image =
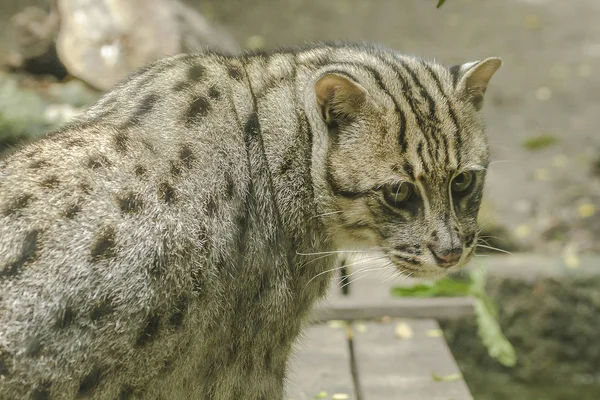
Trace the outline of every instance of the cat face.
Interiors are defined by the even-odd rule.
[[[323,121],[328,125],[329,143],[326,158],[326,182],[329,190],[323,208],[330,213],[324,224],[338,247],[369,249],[383,252],[397,269],[407,275],[418,277],[434,277],[460,269],[474,253],[478,234],[477,217],[481,201],[489,155],[480,114],[484,94],[489,80],[501,64],[499,59],[491,58],[478,62],[448,68],[414,59],[402,59],[387,55],[380,55],[380,68],[355,66],[350,75],[339,71],[324,74],[314,86]]]

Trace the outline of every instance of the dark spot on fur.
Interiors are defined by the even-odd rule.
[[[211,197],[207,203],[206,208],[207,215],[210,217],[214,216],[215,213],[217,209],[217,205],[215,199]]]
[[[285,174],[291,169],[293,164],[293,160],[292,156],[289,152],[284,155],[284,156],[283,160],[280,166],[280,174]]]
[[[84,182],[79,184],[79,188],[81,189],[83,193],[88,194],[90,194],[92,190],[92,186],[89,184]]]
[[[117,201],[122,213],[127,214],[134,214],[139,213],[142,209],[144,204],[141,199],[139,194],[133,192],[129,192],[123,195],[117,196]]]
[[[120,153],[125,153],[127,150],[129,142],[129,138],[127,134],[123,131],[118,131],[113,137],[115,149]]]
[[[139,177],[140,177],[144,176],[147,172],[147,169],[144,167],[140,165],[136,165],[134,169],[134,174]]]
[[[22,245],[20,253],[15,261],[7,265],[4,269],[0,270],[0,277],[7,277],[16,275],[24,265],[32,261],[37,257],[38,249],[38,242],[40,231],[38,230],[28,231],[25,237]]]
[[[97,321],[101,318],[114,312],[115,309],[109,300],[105,299],[95,305],[92,309],[89,316],[92,321]]]
[[[128,400],[132,399],[135,393],[135,390],[133,386],[127,384],[122,387],[117,399],[118,400]]]
[[[183,295],[178,301],[175,306],[175,310],[170,316],[168,322],[171,327],[176,328],[180,328],[183,324],[184,319],[188,308],[189,300],[187,296]]]
[[[57,188],[60,182],[57,176],[53,175],[45,179],[40,183],[41,185],[42,186],[48,188]]]
[[[191,87],[191,83],[186,81],[181,81],[179,82],[173,86],[173,90],[177,92],[180,92],[185,90]]]
[[[102,373],[99,367],[95,367],[93,370],[84,377],[80,384],[78,394],[81,395],[88,395],[92,393],[98,386],[100,382],[102,377]]]
[[[115,254],[115,236],[116,236],[114,228],[112,226],[108,226],[101,229],[97,234],[91,246],[91,254],[92,260],[96,261],[102,259],[113,257]]]
[[[73,320],[75,316],[75,314],[73,310],[70,306],[65,306],[59,311],[56,323],[56,328],[65,328],[70,325]]]
[[[209,90],[208,94],[210,99],[214,100],[218,100],[221,98],[221,94],[219,90],[214,86],[212,86]]]
[[[123,124],[119,128],[121,131],[131,127],[141,123],[142,118],[152,111],[160,97],[157,93],[151,93],[153,94],[146,95],[140,102],[133,112],[130,118]],[[118,146],[117,150],[122,152],[126,151],[126,142],[124,147],[120,151]],[[126,136],[120,131],[117,135],[123,135],[126,139]],[[114,138],[118,141],[117,137]]]
[[[170,161],[170,174],[174,177],[178,177],[180,176],[182,171],[180,165],[175,161]]]
[[[33,199],[33,196],[30,194],[24,194],[19,196],[7,205],[3,211],[4,216],[9,216],[14,214],[28,206]]]
[[[186,168],[191,169],[193,161],[196,159],[189,145],[183,145],[180,150],[179,153],[179,157],[183,164]]]
[[[37,149],[33,149],[24,154],[25,158],[29,158],[29,159],[35,156],[38,152],[38,150]]]
[[[75,147],[83,146],[85,143],[85,141],[81,138],[74,138],[76,139],[72,139],[65,144],[65,148],[69,149]],[[95,120],[92,122],[96,122]]]
[[[73,219],[81,210],[81,205],[78,203],[74,203],[70,205],[69,205],[66,210],[64,214],[65,217],[69,219]]]
[[[156,314],[152,314],[147,320],[144,327],[140,333],[136,341],[136,346],[142,346],[146,345],[151,342],[157,338],[160,326],[160,317]]]
[[[266,371],[271,371],[273,366],[273,362],[272,358],[273,358],[272,350],[268,349],[267,350],[265,354],[264,363],[264,364]]]
[[[158,193],[160,200],[164,202],[169,204],[173,204],[175,200],[175,191],[174,189],[169,183],[165,182],[161,182],[159,185],[158,189]]]
[[[194,64],[188,69],[187,74],[188,79],[193,81],[197,81],[204,77],[205,73],[206,73],[206,69],[203,65],[199,64]]]
[[[50,165],[48,161],[42,160],[37,160],[33,162],[29,165],[30,170],[31,169],[37,169],[48,166]]]
[[[227,70],[229,77],[235,80],[241,80],[243,75],[241,70],[238,66],[230,64],[229,66],[228,64]]]
[[[227,199],[231,199],[233,197],[235,190],[235,183],[231,174],[230,173],[226,173],[225,175],[225,179],[226,183],[225,190]]]
[[[32,337],[26,342],[25,349],[25,354],[30,357],[36,357],[40,354],[42,347],[42,345],[40,341],[37,337]]]
[[[11,363],[11,356],[4,348],[0,347],[0,377],[2,376],[6,376],[10,373]]]
[[[244,135],[246,140],[248,140],[258,135],[259,131],[259,123],[258,118],[256,112],[252,112],[252,113],[246,122],[244,126]]]
[[[151,152],[151,153],[156,154],[156,149],[154,145],[146,139],[142,137],[141,142],[145,148]]]
[[[194,124],[198,119],[206,116],[210,110],[211,106],[208,100],[204,96],[200,96],[192,101],[185,115],[185,123],[189,125]]]
[[[104,155],[102,154],[98,154],[100,155],[95,155],[91,156],[88,160],[87,166],[92,169],[97,169],[103,167],[110,167],[111,163],[108,158]]]
[[[32,392],[31,396],[31,400],[48,400],[50,399],[50,395],[49,390],[51,386],[51,382],[44,382]]]

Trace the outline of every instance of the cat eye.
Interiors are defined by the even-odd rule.
[[[410,200],[414,193],[414,186],[407,182],[403,182],[396,184],[386,184],[383,189],[384,198],[389,205],[393,207],[402,208],[407,201]]]
[[[462,172],[453,179],[451,183],[451,188],[452,192],[457,193],[462,193],[468,190],[472,185],[474,181],[474,174],[471,172]]]

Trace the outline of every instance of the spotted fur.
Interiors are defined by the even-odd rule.
[[[489,157],[479,112],[487,83],[500,64],[496,58],[449,68],[374,46],[335,44],[235,57],[210,53],[174,56],[141,70],[109,93],[76,122],[0,160],[0,398],[39,399],[143,399],[266,400],[282,398],[287,361],[294,342],[315,301],[325,294],[335,260],[322,252],[378,247],[401,273],[432,277],[461,267],[470,257],[477,236],[476,219]],[[474,183],[458,196],[455,187],[465,180],[465,172],[472,173]],[[408,190],[413,194],[408,202],[397,199]]]

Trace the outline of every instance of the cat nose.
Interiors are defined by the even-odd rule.
[[[430,246],[430,249],[438,265],[443,268],[448,268],[453,266],[457,264],[461,257],[463,252],[462,247],[451,248],[447,249],[437,249],[433,246]]]

